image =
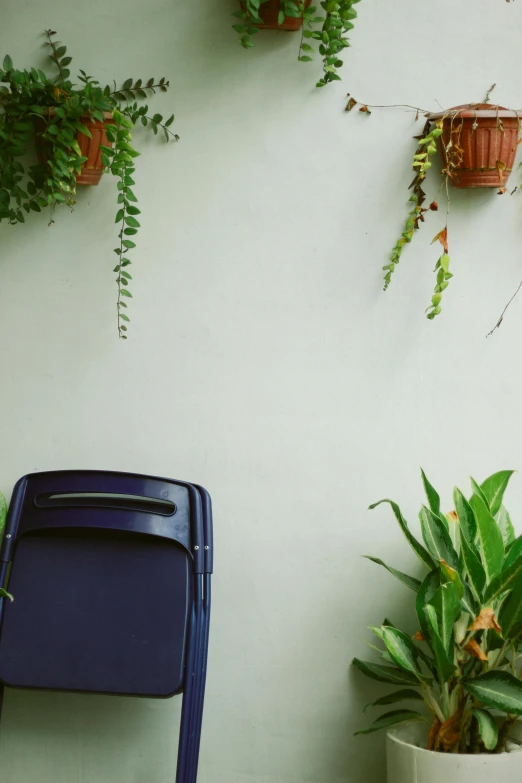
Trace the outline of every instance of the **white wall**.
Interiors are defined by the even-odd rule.
[[[75,214],[60,213],[51,229],[42,213],[21,226],[0,228],[0,482],[9,494],[17,477],[32,470],[75,467],[140,471],[200,481],[214,498],[217,553],[210,664],[201,758],[200,783],[379,783],[384,779],[383,736],[353,739],[363,703],[380,691],[349,670],[351,656],[365,654],[368,624],[407,616],[408,591],[359,555],[371,552],[412,573],[417,567],[386,509],[367,513],[368,503],[391,494],[413,518],[422,499],[418,471],[422,464],[449,504],[452,483],[522,464],[522,420],[520,415],[522,295],[494,337],[484,339],[522,275],[522,196],[454,191],[449,238],[455,276],[445,296],[443,314],[433,323],[425,320],[437,250],[428,244],[443,222],[436,214],[407,250],[389,293],[381,293],[381,268],[404,222],[415,127],[410,112],[374,112],[371,118],[343,112],[346,91],[369,103],[410,103],[433,108],[477,100],[496,81],[495,99],[508,106],[522,106],[522,3],[497,0],[441,0],[437,2],[362,0],[342,81],[319,92],[313,88],[319,65],[295,62],[296,36],[259,33],[254,50],[243,52],[229,27],[236,0],[90,0],[0,0],[0,53],[9,52],[20,67],[40,62],[40,30],[53,25],[79,66],[103,80],[166,75],[172,91],[153,102],[158,111],[175,110],[180,143],[167,148],[142,133],[136,178],[143,220],[133,272],[132,326],[127,344],[115,339],[113,272],[115,185],[106,175],[98,188],[80,192]],[[174,779],[179,700],[155,702],[8,692],[0,745],[0,775],[3,783],[164,783]],[[521,477],[509,492],[515,521],[522,504]]]

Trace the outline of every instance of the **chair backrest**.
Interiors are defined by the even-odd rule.
[[[14,603],[3,601],[0,607],[0,681],[9,686],[161,697],[168,697],[185,689],[187,645],[195,600],[194,577],[205,572],[212,555],[211,544],[205,543],[202,492],[187,483],[140,475],[95,471],[61,471],[27,475],[15,486],[0,558],[4,573],[10,561],[9,590],[14,596]],[[207,515],[207,539],[211,541],[211,516]]]

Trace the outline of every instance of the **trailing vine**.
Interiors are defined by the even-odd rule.
[[[123,310],[127,307],[126,298],[131,298],[129,283],[132,278],[127,269],[131,262],[126,254],[136,246],[133,240],[139,229],[137,199],[132,189],[134,185],[135,159],[139,154],[132,144],[132,131],[137,124],[150,128],[156,136],[160,130],[166,141],[180,138],[169,129],[174,120],[174,114],[164,120],[161,114],[150,114],[147,105],[138,106],[138,101],[159,91],[166,92],[170,84],[165,78],[144,80],[126,79],[120,89],[116,85],[101,87],[99,82],[80,69],[77,78],[79,84],[72,83],[69,66],[72,61],[65,46],[55,39],[56,31],[47,30],[45,44],[56,74],[50,77],[41,69],[17,70],[9,54],[5,56],[0,71],[0,221],[5,220],[10,224],[24,223],[27,214],[49,207],[51,224],[57,206],[66,205],[72,210],[76,202],[77,179],[87,159],[82,153],[79,142],[81,136],[92,137],[88,122],[104,123],[108,144],[100,146],[103,167],[118,179],[118,206],[116,221],[119,226],[118,264],[115,269],[118,289],[117,308],[119,337],[126,339],[128,316]],[[20,160],[32,144],[35,128],[42,162],[28,167]]]
[[[382,267],[384,274],[384,291],[388,288],[407,244],[411,243],[415,233],[425,221],[426,213],[439,210],[438,193],[431,201],[428,207],[423,206],[426,200],[425,181],[432,164],[431,157],[439,150],[444,158],[440,173],[442,178],[438,192],[444,191],[446,199],[445,222],[431,243],[438,242],[442,247],[442,251],[435,265],[434,271],[436,278],[431,301],[426,311],[426,316],[430,321],[440,314],[443,295],[453,275],[450,269],[450,259],[448,241],[448,221],[450,205],[449,185],[465,172],[475,172],[490,171],[496,174],[495,181],[487,180],[486,187],[498,187],[497,193],[501,195],[506,193],[506,161],[496,160],[496,167],[483,168],[466,168],[464,144],[462,137],[464,130],[464,116],[468,117],[468,133],[475,133],[479,127],[478,110],[484,104],[489,104],[490,94],[496,85],[491,86],[481,104],[470,104],[433,114],[424,109],[406,104],[376,105],[361,103],[348,94],[347,112],[352,112],[357,106],[360,113],[371,116],[371,108],[404,108],[416,112],[416,121],[422,113],[426,119],[422,133],[414,137],[418,144],[411,163],[415,176],[409,187],[412,192],[409,199],[410,207],[402,233],[393,247],[388,263]],[[520,135],[519,112],[494,105],[488,106],[485,116],[495,121],[494,131],[503,135],[506,116],[513,125],[513,115],[517,116],[517,122],[510,132]],[[506,306],[493,330],[501,324],[507,307],[522,287],[522,283]],[[504,123],[499,113],[503,111]],[[460,187],[470,187],[468,182]]]
[[[313,60],[313,55],[317,53],[309,41],[318,41],[318,52],[322,59],[323,76],[316,83],[316,87],[323,87],[331,81],[341,80],[338,71],[343,65],[340,55],[344,49],[351,45],[346,34],[354,27],[353,20],[358,16],[353,6],[361,0],[322,0],[321,5],[325,15],[316,15],[317,7],[304,0],[279,0],[278,25],[282,25],[287,17],[301,20],[302,31],[298,53],[298,61],[309,62]],[[241,8],[233,14],[239,21],[231,26],[238,33],[240,45],[244,48],[253,48],[252,36],[259,32],[259,25],[263,24],[263,7],[269,0],[245,0],[241,4]]]

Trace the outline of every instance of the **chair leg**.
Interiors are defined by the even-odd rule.
[[[197,773],[197,749],[199,745],[198,736],[198,708],[200,696],[204,651],[204,628],[203,624],[204,620],[203,601],[203,577],[200,573],[195,576],[195,602],[197,638],[196,643],[194,670],[194,678],[192,694],[192,705],[190,723],[190,748],[188,753],[189,757],[188,767],[190,783],[196,783]]]
[[[194,737],[194,780],[196,782],[199,757],[205,690],[208,653],[209,630],[210,624],[211,594],[211,574],[204,574],[204,591],[202,627],[201,652],[201,671],[198,692],[197,714]]]
[[[197,637],[196,617],[195,610],[193,610],[191,620],[188,644],[185,683],[184,687],[179,739],[176,779],[176,783],[191,783],[191,779],[189,776],[189,769],[191,745],[191,728],[193,705],[193,699],[195,664],[195,657]]]

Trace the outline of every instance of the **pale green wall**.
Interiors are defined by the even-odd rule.
[[[215,502],[216,552],[215,598],[200,783],[380,783],[384,777],[382,736],[353,740],[362,705],[378,690],[349,672],[350,657],[365,653],[365,627],[387,616],[401,620],[407,591],[358,555],[375,552],[407,571],[416,568],[386,510],[366,513],[369,502],[392,493],[412,516],[420,501],[419,464],[448,495],[453,482],[522,464],[522,423],[520,414],[522,299],[517,300],[496,337],[484,339],[522,275],[522,196],[453,193],[450,239],[455,274],[438,323],[424,320],[437,252],[428,243],[442,223],[435,214],[404,258],[391,290],[381,294],[380,269],[402,225],[406,207],[414,116],[401,110],[364,116],[343,113],[345,92],[372,103],[407,102],[431,108],[479,100],[494,81],[499,102],[522,107],[522,3],[499,0],[362,0],[342,83],[315,92],[316,68],[295,62],[296,36],[259,34],[253,51],[240,50],[229,27],[236,0],[0,0],[0,53],[9,52],[19,66],[38,64],[42,29],[53,25],[80,67],[104,80],[166,75],[172,91],[153,103],[162,112],[174,107],[180,144],[166,147],[136,133],[142,153],[136,178],[143,220],[133,272],[132,330],[127,345],[116,341],[114,318],[114,184],[106,176],[97,189],[80,193],[75,214],[60,213],[51,229],[44,214],[0,233],[0,483],[9,493],[17,477],[29,471],[65,467],[134,470],[200,481],[210,489]],[[0,778],[2,783],[161,783],[174,780],[178,703],[8,692],[1,733]],[[510,491],[515,520],[522,504],[521,478]]]

